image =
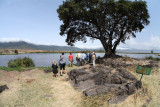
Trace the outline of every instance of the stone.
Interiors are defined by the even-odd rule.
[[[47,98],[52,97],[52,95],[45,95],[43,96]]]
[[[134,82],[131,82],[126,85],[126,86],[128,89],[128,95],[134,94],[136,90],[136,86]]]
[[[85,91],[82,93],[86,96],[93,96],[97,95],[97,91],[95,90],[91,90],[89,91]]]
[[[136,77],[126,70],[124,69],[118,69],[120,75],[124,78],[132,81],[137,80]]]
[[[134,75],[125,69],[125,68],[129,66],[134,67],[138,66],[136,65],[138,61],[135,59],[131,60],[133,59],[128,58],[124,59],[120,57],[117,58],[105,58],[107,59],[98,58],[97,61],[99,63],[104,63],[94,67],[85,68],[79,69],[74,69],[69,72],[68,75],[71,80],[71,82],[77,89],[82,91],[84,95],[89,96],[94,96],[108,93],[112,93],[114,97],[109,100],[110,103],[118,103],[125,100],[128,96],[133,94],[139,89],[142,87],[142,83],[139,81],[137,79]],[[129,62],[126,65],[126,61],[130,61],[135,61],[135,65],[133,65]]]
[[[108,103],[113,104],[117,104],[123,101],[125,101],[125,99],[129,96],[125,95],[127,96],[115,96],[108,100]]]
[[[95,60],[96,65],[97,64],[103,64],[104,60],[103,62],[103,58],[99,57]]]
[[[136,84],[136,88],[138,89],[142,88],[142,82],[141,81],[137,81]]]
[[[78,89],[83,91],[89,89],[90,89],[96,86],[93,80],[85,80],[87,81],[83,81],[79,82]]]
[[[1,94],[4,90],[9,89],[7,86],[8,85],[1,85],[0,88],[0,92]]]

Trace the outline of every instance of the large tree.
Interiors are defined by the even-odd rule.
[[[145,1],[121,0],[65,0],[62,5],[61,4],[57,10],[57,11],[59,15],[59,19],[64,22],[63,23],[60,28],[60,35],[65,36],[63,35],[67,35],[66,41],[69,45],[73,46],[76,41],[81,41],[85,42],[87,41],[86,37],[90,37],[92,39],[99,39],[101,42],[105,50],[107,56],[115,54],[116,48],[119,44],[120,42],[124,43],[126,39],[130,39],[132,37],[136,37],[136,32],[141,32],[144,27],[145,26],[149,24],[149,16],[146,3]]]

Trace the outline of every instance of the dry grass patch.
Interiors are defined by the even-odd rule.
[[[53,73],[44,73],[44,71],[40,69],[32,69],[34,70],[30,70],[14,74],[15,71],[10,72],[2,71],[0,72],[4,75],[2,75],[3,78],[0,78],[0,85],[7,85],[9,89],[6,90],[1,93],[0,94],[0,107],[12,107],[16,106],[25,107],[71,107],[81,107],[81,92],[76,91],[71,85],[69,82],[70,81],[66,81],[68,77],[66,73],[62,76],[58,76],[58,78],[53,77]],[[76,68],[76,66],[72,67],[66,67],[66,71],[70,71],[70,69]],[[4,78],[9,74],[10,75],[10,81],[8,81],[9,78],[7,79]]]
[[[32,106],[41,106],[39,107],[46,106],[51,106],[51,103],[48,102],[53,101],[54,101],[54,97],[49,98],[45,98],[44,95],[48,94],[52,94],[51,89],[51,87],[49,87],[51,83],[51,81],[49,81],[50,77],[46,75],[44,75],[43,71],[42,71],[38,69],[35,69],[28,72],[28,73],[31,73],[32,73],[33,76],[32,76],[27,75],[27,73],[27,72],[23,72],[18,74],[20,75],[12,75],[15,77],[12,77],[12,81],[8,83],[5,80],[0,83],[1,84],[6,84],[9,88],[9,89],[5,91],[0,94],[0,105],[1,107],[10,106],[23,106],[27,107]]]

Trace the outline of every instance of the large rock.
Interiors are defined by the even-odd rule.
[[[70,77],[71,81],[75,87],[79,90],[83,91],[84,95],[89,96],[94,96],[107,93],[112,93],[119,98],[119,96],[128,96],[135,93],[140,87],[141,89],[141,82],[140,82],[136,79],[134,75],[131,74],[131,73],[124,69],[115,69],[114,73],[113,70],[112,72],[113,68],[109,68],[101,65],[102,66],[95,67],[91,67],[87,69],[88,68],[80,69],[74,69],[69,72],[68,75]],[[125,98],[127,97],[122,97]],[[114,101],[109,101],[112,102]]]
[[[90,68],[76,69],[71,70],[68,74],[74,86],[79,90],[83,91],[83,94],[87,96],[94,96],[107,93],[112,93],[114,97],[109,100],[110,103],[118,103],[125,100],[128,96],[133,94],[139,89],[142,87],[142,83],[139,81],[137,79],[132,73],[127,71],[127,69],[136,70],[136,68],[139,64],[140,65],[148,67],[157,67],[158,65],[157,61],[143,60],[130,58],[128,57],[127,57],[124,58],[116,56],[118,57],[102,58],[98,58],[97,57],[96,62],[99,66],[94,67],[92,66],[88,67]]]

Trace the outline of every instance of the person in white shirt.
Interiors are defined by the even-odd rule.
[[[82,58],[82,67],[85,63],[86,55],[83,51],[82,55],[81,60]]]
[[[77,66],[80,66],[81,65],[80,61],[81,63],[81,59],[82,55],[79,53],[77,53],[76,56]]]
[[[93,62],[93,66],[95,66],[96,55],[94,51],[92,57]]]

